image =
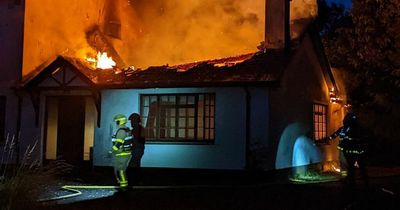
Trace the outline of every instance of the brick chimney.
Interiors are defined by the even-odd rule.
[[[265,7],[265,13],[266,11],[265,20],[265,49],[283,49],[287,52],[290,47],[290,27],[289,23],[290,19],[290,0],[266,0]]]

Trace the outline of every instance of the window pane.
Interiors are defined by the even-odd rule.
[[[203,102],[200,102],[199,100],[198,109],[198,113],[197,113],[199,117],[203,116],[204,114],[204,109]]]
[[[160,97],[162,102],[168,102],[168,96],[162,96]]]
[[[151,128],[147,128],[146,130],[147,132],[147,136],[146,137],[150,138],[154,138],[155,136],[155,132],[156,134],[155,129]]]
[[[182,117],[186,116],[186,109],[184,108],[179,108],[179,116]]]
[[[176,110],[174,109],[168,109],[169,113],[169,116],[173,116],[174,117],[176,113]]]
[[[188,132],[188,138],[189,138],[193,139],[194,137],[194,129],[189,129]]]
[[[203,119],[204,118],[200,117],[198,119],[198,127],[201,128],[204,126],[203,123]]]
[[[210,118],[210,128],[214,128],[214,118]]]
[[[195,102],[195,97],[193,96],[188,96],[188,104],[194,104]]]
[[[160,129],[160,138],[165,138],[166,136],[165,137],[166,131],[165,129]]]
[[[157,96],[151,96],[150,99],[150,104],[151,104],[157,101]]]
[[[185,96],[179,96],[179,104],[187,104],[187,97]]]
[[[175,129],[169,129],[169,135],[171,138],[175,138]]]
[[[199,128],[197,133],[198,139],[203,139],[203,132],[204,132],[203,128]]]
[[[175,124],[176,118],[169,118],[169,124],[171,127],[175,127]]]
[[[149,108],[147,107],[143,107],[142,117],[148,116],[149,110]]]
[[[169,99],[168,98],[169,102],[173,103],[174,105],[176,101],[176,97],[174,96],[170,96],[168,97]]]
[[[147,121],[147,122],[146,126],[149,127],[155,127],[156,123],[156,122],[154,117],[149,117]]]
[[[214,139],[214,129],[210,129],[210,139]]]
[[[179,118],[179,127],[186,127],[186,118]]]
[[[185,136],[185,129],[179,129],[179,132],[178,137],[180,138],[184,138]]]
[[[142,100],[143,100],[143,102],[144,106],[149,106],[149,96],[144,96]]]
[[[188,116],[193,117],[195,116],[195,109],[193,108],[188,108]]]
[[[194,118],[189,118],[188,121],[188,127],[190,128],[194,128]]]
[[[214,97],[215,99],[214,95],[210,95],[210,105],[214,105],[215,101],[214,103],[215,100]]]

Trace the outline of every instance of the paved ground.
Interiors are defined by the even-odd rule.
[[[400,209],[400,168],[369,167],[370,183],[368,188],[364,187],[360,179],[356,188],[348,188],[339,181],[310,184],[294,184],[288,181],[288,171],[279,171],[266,173],[234,171],[216,171],[208,170],[204,171],[168,170],[155,170],[149,169],[144,172],[140,183],[134,188],[125,192],[118,192],[112,189],[100,191],[94,190],[84,190],[82,195],[75,198],[62,200],[57,203],[49,202],[41,209],[94,209],[98,210],[107,209],[217,209]],[[81,179],[70,181],[68,183],[112,185],[114,181],[109,176],[111,172],[106,170],[83,176],[92,180]],[[98,198],[92,194],[104,194]]]

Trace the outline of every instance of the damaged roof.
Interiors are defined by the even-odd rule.
[[[51,61],[45,63],[30,73],[24,76],[20,84],[23,87],[31,87],[36,85],[47,75],[51,74],[60,67],[70,67],[91,86],[99,88],[141,88],[174,87],[196,87],[257,85],[264,86],[269,85],[278,80],[286,65],[285,57],[281,51],[272,51],[252,53],[231,57],[203,61],[171,66],[166,65],[150,67],[146,69],[132,69],[134,68],[121,69],[117,68],[104,70],[100,69],[93,69],[88,62],[83,59],[65,56],[61,55]]]

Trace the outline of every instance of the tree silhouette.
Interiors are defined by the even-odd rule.
[[[332,18],[321,18],[320,29],[327,55],[333,67],[344,73],[346,79],[345,84],[349,102],[355,107],[365,114],[364,124],[377,135],[381,139],[395,141],[400,139],[400,105],[400,11],[400,0],[353,0],[353,7],[349,13],[341,12],[333,7],[327,9],[322,7],[324,5],[320,3],[320,7],[329,13],[324,15]]]

